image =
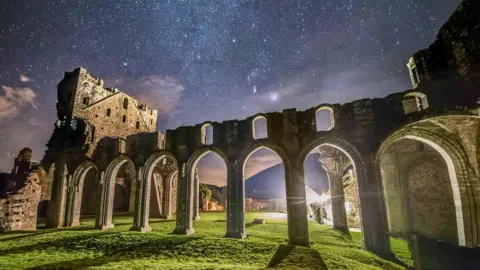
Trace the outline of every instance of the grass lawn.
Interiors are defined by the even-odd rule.
[[[151,219],[152,232],[146,233],[132,232],[128,231],[132,223],[132,217],[124,216],[114,216],[115,230],[101,231],[93,229],[94,218],[82,219],[82,226],[62,229],[41,230],[30,232],[11,232],[0,234],[0,269],[66,269],[75,268],[128,269],[150,268],[155,269],[254,269],[265,268],[274,257],[289,255],[278,267],[294,268],[292,263],[301,263],[300,268],[321,269],[318,260],[323,260],[328,269],[405,269],[404,267],[382,259],[361,249],[361,233],[352,232],[350,237],[323,225],[310,222],[309,229],[313,251],[305,248],[296,248],[292,250],[287,247],[278,248],[281,244],[286,244],[287,232],[287,224],[285,219],[271,213],[246,213],[248,238],[241,240],[223,238],[226,224],[224,212],[202,213],[200,220],[194,222],[195,234],[191,236],[179,236],[171,234],[176,222],[157,219]],[[411,264],[406,243],[400,240],[392,239],[392,248],[406,263]],[[257,217],[265,218],[268,224],[254,225],[250,222]]]

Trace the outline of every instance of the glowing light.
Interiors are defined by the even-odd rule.
[[[285,219],[287,218],[287,214],[286,213],[276,212],[268,212],[270,213],[265,213],[265,216],[269,217],[267,218],[278,219]]]
[[[253,91],[254,95],[257,91],[257,89],[255,85],[254,84]]]
[[[279,99],[279,95],[276,93],[271,93],[269,97],[270,99],[270,101],[274,102],[278,100]]]

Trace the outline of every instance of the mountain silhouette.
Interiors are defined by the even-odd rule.
[[[264,170],[252,176],[245,181],[245,193],[246,198],[261,199],[286,199],[285,179],[284,164],[280,163]],[[329,189],[328,179],[318,160],[319,156],[318,154],[312,154],[307,157],[304,165],[305,179],[305,184],[311,188],[316,192],[320,194]]]

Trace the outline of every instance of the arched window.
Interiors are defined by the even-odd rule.
[[[408,67],[412,84],[412,86],[414,89],[418,87],[418,85],[420,82],[420,78],[418,72],[417,65],[416,67],[415,61],[413,57],[412,56],[409,60],[408,64],[407,62],[407,67]]]
[[[126,96],[123,101],[123,109],[128,109],[128,99]]]
[[[213,144],[213,126],[210,124],[204,124],[201,129],[201,140],[202,144],[206,145],[210,145]]]
[[[319,131],[326,131],[331,130],[334,126],[335,125],[334,121],[334,117],[332,108],[328,107],[321,107],[316,110],[315,114],[316,126],[316,130]]]
[[[261,139],[268,138],[267,119],[263,116],[258,116],[254,118],[252,122],[252,134],[254,139]]]
[[[136,121],[136,129],[139,129],[140,127],[140,122],[138,121]]]
[[[89,105],[89,99],[90,101],[89,97],[83,97],[82,103],[84,104],[82,105]]]
[[[126,121],[126,115],[123,115],[122,118],[122,122],[125,123]]]
[[[106,116],[109,117],[111,116],[111,109],[109,108],[107,108]]]
[[[405,95],[403,101],[402,100],[404,111],[404,113],[407,114],[418,111],[421,111],[429,108],[427,97],[425,94],[418,92],[412,92]]]

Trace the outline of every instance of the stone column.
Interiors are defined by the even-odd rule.
[[[133,225],[131,230],[135,231],[146,232],[151,231],[151,228],[149,224],[150,201],[151,179],[152,175],[144,174],[144,168],[140,167],[137,171],[137,191],[134,210],[134,218]]]
[[[64,226],[67,227],[74,226],[74,215],[76,191],[76,187],[73,182],[73,178],[70,174],[67,178],[67,198],[66,203],[65,218],[65,222]],[[79,223],[79,219],[77,219],[77,224],[75,224],[76,225],[80,224]]]
[[[364,159],[365,163],[365,171],[366,179],[362,180],[363,183],[361,187],[359,182],[359,191],[361,206],[362,229],[364,240],[364,248],[369,251],[387,259],[392,259],[396,256],[391,252],[390,241],[388,231],[388,223],[386,215],[385,206],[381,190],[381,181],[378,177],[374,163],[375,157],[373,153],[370,159]],[[356,179],[360,180],[359,175]]]
[[[200,185],[199,172],[198,167],[195,168],[194,177],[194,195],[193,200],[194,198],[193,205],[193,220],[198,220],[200,219],[199,208],[199,183]]]
[[[163,189],[164,195],[163,193],[162,212],[162,218],[167,219],[172,219],[173,215],[172,214],[172,200],[176,200],[176,198],[172,198],[172,194],[173,192],[172,188],[173,186],[173,182],[178,175],[177,172],[177,165],[172,163],[173,164],[163,164],[161,169],[162,173],[163,185]]]
[[[180,163],[178,167],[179,168],[177,184],[176,227],[173,233],[176,234],[180,234],[189,235],[194,233],[193,224],[193,183],[193,175],[191,174],[189,175],[187,171],[187,163]]]
[[[48,207],[47,213],[46,228],[58,228],[63,227],[65,223],[65,219],[67,199],[67,194],[68,182],[67,175],[68,175],[63,154],[61,157],[56,159],[55,165],[55,169],[52,184],[52,197],[50,203]]]
[[[245,207],[244,200],[245,202],[244,184],[242,170],[243,172],[243,167],[237,170],[236,166],[234,164],[230,164],[227,174],[227,198],[228,202],[227,207],[227,231],[225,237],[234,238],[246,238],[245,223]]]
[[[172,174],[167,175],[163,181],[164,185],[164,191],[162,207],[163,207],[162,214],[161,218],[168,219],[172,219],[173,215],[172,214],[172,200],[177,198],[172,198],[172,181],[174,181],[174,177],[175,172],[170,173]]]
[[[345,165],[348,162],[348,158],[344,156],[344,154],[333,148],[330,147],[319,149],[320,157],[320,161],[324,170],[326,171],[329,181],[332,205],[333,228],[341,231],[347,233],[349,232],[345,205],[345,199],[343,185],[343,176]]]
[[[309,246],[308,220],[307,213],[306,195],[304,177],[303,162],[293,162],[292,167],[285,166],[285,175],[286,185],[287,203],[288,225],[288,244],[292,245]],[[291,160],[296,160],[292,158]]]
[[[101,189],[101,195],[97,215],[95,227],[98,229],[105,230],[114,228],[114,224],[112,222],[113,203],[114,189],[115,183],[114,179],[108,179],[103,170],[100,174],[99,185]]]

